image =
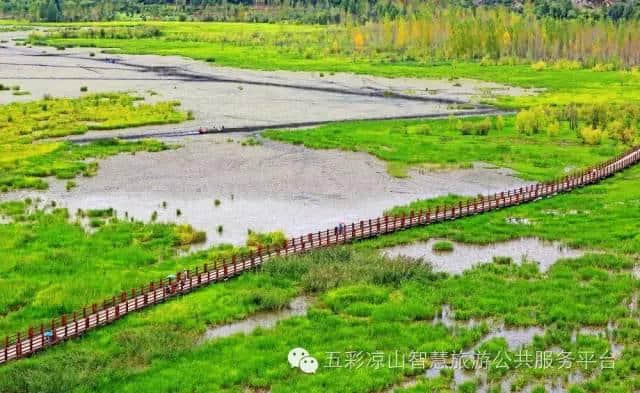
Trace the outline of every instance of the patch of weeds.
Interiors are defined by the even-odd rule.
[[[451,252],[454,250],[454,246],[452,242],[446,241],[439,241],[435,243],[434,243],[432,247],[432,250],[436,252]]]

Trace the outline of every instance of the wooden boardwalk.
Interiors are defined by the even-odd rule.
[[[443,206],[394,217],[385,216],[350,224],[340,230],[334,228],[289,239],[281,247],[259,250],[244,257],[204,265],[193,270],[178,272],[174,278],[165,278],[117,295],[99,304],[93,304],[78,311],[52,320],[50,324],[32,328],[5,338],[0,347],[0,364],[25,357],[96,328],[110,323],[132,312],[143,309],[204,286],[231,278],[261,265],[270,258],[302,253],[317,249],[343,244],[395,232],[413,227],[428,225],[447,220],[451,220],[533,201],[597,182],[640,161],[640,146],[581,172],[550,182],[533,184],[525,187],[471,200],[451,206]]]

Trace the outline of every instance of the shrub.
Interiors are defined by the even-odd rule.
[[[458,130],[463,134],[461,135],[471,135],[474,126],[472,125],[474,124],[469,121],[465,121],[463,122],[459,122],[457,126]]]
[[[634,124],[627,126],[620,120],[614,120],[608,124],[607,129],[607,135],[612,138],[620,141],[624,143],[632,143],[636,136],[636,128]]]
[[[496,130],[501,131],[503,131],[505,126],[505,121],[503,116],[502,115],[498,115],[496,118],[496,124],[495,126]]]
[[[415,134],[420,135],[431,135],[431,127],[427,124],[421,124],[416,126],[415,127]]]
[[[530,66],[536,71],[541,71],[545,69],[546,69],[547,64],[543,61],[539,61],[539,62],[534,63]]]
[[[452,243],[448,241],[439,241],[435,243],[434,243],[432,247],[432,250],[436,252],[449,252],[453,251],[454,247],[453,243]]]
[[[479,122],[474,125],[474,130],[476,135],[486,136],[489,132],[492,127],[492,123],[490,119],[489,118],[485,118],[485,119]]]
[[[602,143],[605,137],[605,135],[601,129],[595,128],[588,126],[581,128],[580,137],[585,144],[592,145],[598,145]]]
[[[215,199],[214,201],[214,205],[217,207],[221,205],[221,201],[219,199]]]
[[[536,107],[528,110],[523,110],[518,113],[516,117],[516,127],[519,132],[529,135],[536,134],[543,130],[549,122],[550,120],[546,110],[542,107]]]
[[[537,132],[537,122],[535,118],[535,114],[529,110],[521,110],[516,116],[516,126],[517,130],[521,133],[527,134],[531,134]]]
[[[558,121],[553,121],[547,125],[547,135],[551,137],[557,136],[559,134],[560,130],[560,125]]]
[[[617,68],[616,67],[614,64],[610,63],[602,64],[603,63],[597,63],[592,69],[593,71],[600,72],[613,71]]]
[[[206,241],[206,233],[202,231],[197,231],[190,225],[179,225],[175,227],[175,234],[174,245],[180,246],[184,246],[192,244],[201,243]]]
[[[88,91],[88,87],[86,86],[82,86],[81,88],[80,86],[80,91],[82,92],[86,92]]]
[[[578,61],[565,59],[561,59],[557,61],[554,64],[553,68],[563,70],[575,70],[580,69],[582,68],[582,64]]]
[[[246,241],[247,246],[255,248],[263,248],[271,246],[281,246],[285,244],[286,238],[282,231],[277,231],[266,233],[262,233],[256,232],[249,230],[247,242]]]

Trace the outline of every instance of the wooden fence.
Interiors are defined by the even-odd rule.
[[[400,216],[385,216],[349,224],[342,228],[335,228],[285,240],[285,244],[276,248],[259,249],[243,257],[234,257],[230,260],[220,261],[214,264],[205,264],[192,270],[178,272],[175,277],[161,279],[112,297],[99,304],[93,304],[78,311],[52,320],[50,324],[31,327],[26,331],[5,337],[0,348],[0,364],[27,356],[68,339],[76,337],[92,329],[108,324],[129,314],[213,283],[227,280],[248,270],[256,268],[272,257],[291,255],[395,232],[406,229],[464,217],[536,200],[597,182],[640,161],[640,147],[636,147],[620,155],[586,170],[550,182],[540,183],[447,206],[440,206]]]

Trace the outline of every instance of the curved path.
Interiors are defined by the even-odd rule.
[[[99,305],[94,304],[70,315],[64,315],[52,321],[50,326],[30,327],[26,333],[19,333],[11,337],[6,337],[0,351],[0,364],[30,355],[96,328],[110,323],[132,312],[157,304],[206,285],[227,280],[244,272],[258,267],[270,258],[302,253],[317,249],[343,244],[395,232],[413,227],[428,225],[448,220],[452,220],[537,200],[597,182],[640,162],[640,145],[605,162],[573,175],[551,182],[533,184],[525,187],[471,200],[451,206],[439,206],[434,209],[424,210],[399,217],[386,216],[350,224],[340,230],[330,229],[286,240],[279,248],[262,249],[240,258],[235,257],[230,261],[219,261],[188,271],[178,272],[175,278],[163,279],[115,296]]]

